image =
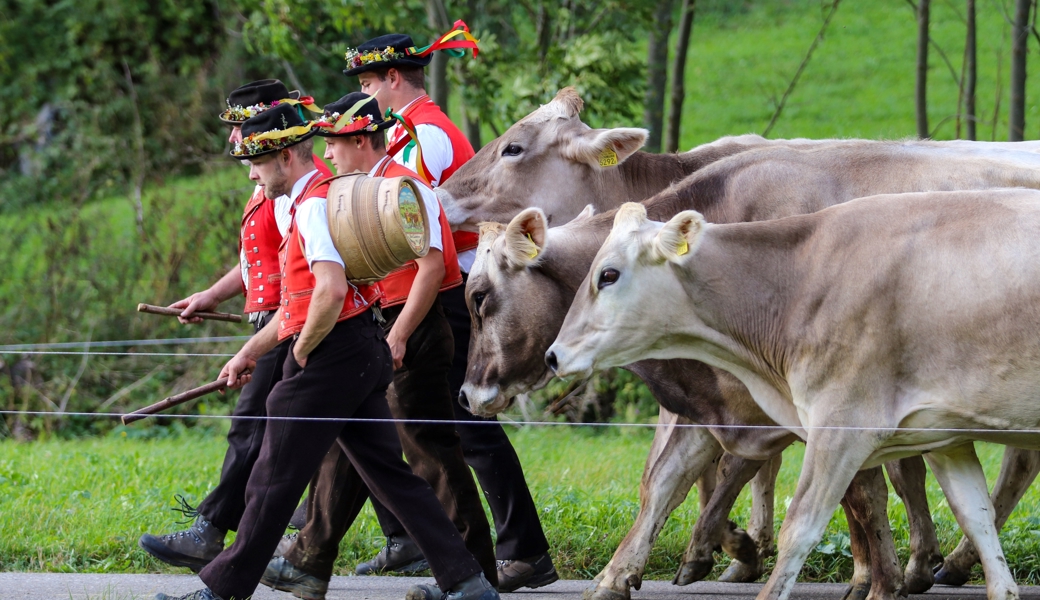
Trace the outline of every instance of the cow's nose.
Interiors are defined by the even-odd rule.
[[[469,402],[465,392],[464,391],[460,391],[458,399],[460,405],[468,411],[470,410]]]
[[[556,374],[558,363],[556,355],[553,350],[549,350],[545,356],[545,362],[550,369]]]

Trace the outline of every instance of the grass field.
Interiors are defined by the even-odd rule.
[[[118,431],[103,439],[0,444],[0,570],[71,572],[185,572],[160,564],[138,548],[135,541],[144,532],[160,533],[176,528],[178,514],[169,510],[177,493],[197,504],[217,480],[226,442],[218,435],[182,434],[165,439],[137,440]],[[632,523],[638,508],[637,487],[651,437],[649,430],[610,431],[528,426],[511,434],[523,462],[558,567],[564,577],[592,577],[605,565]],[[1020,582],[1040,583],[1040,517],[1030,508],[1017,509],[1001,536],[1008,559]],[[653,552],[647,578],[669,579],[677,568],[698,510],[694,493],[671,517]],[[841,581],[852,575],[844,518],[838,514],[802,573],[805,580]],[[368,507],[343,543],[337,571],[346,575],[359,560],[376,552],[384,540]],[[954,519],[934,480],[929,480],[929,496],[944,552],[951,551],[959,536]],[[777,526],[794,491],[802,453],[801,445],[789,449],[777,485]],[[891,492],[889,506],[898,549],[905,561],[908,546],[905,513],[895,494]],[[1000,448],[979,445],[991,483],[1000,463]],[[750,501],[745,490],[733,515],[739,524],[746,524]],[[1040,492],[1034,488],[1025,496],[1023,507],[1037,506]]]

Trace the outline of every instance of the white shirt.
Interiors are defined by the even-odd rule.
[[[281,195],[274,200],[274,213],[277,227],[282,239],[284,239],[290,225],[292,217],[290,210],[292,205],[292,201],[287,195]],[[250,283],[248,272],[249,264],[247,256],[245,252],[245,248],[240,249],[240,265],[244,284],[248,287]],[[254,193],[262,193],[259,185],[254,189]]]
[[[432,189],[427,186],[419,179],[415,179],[422,197],[426,213],[429,232],[429,247],[432,249],[437,249],[443,252],[442,236],[439,218],[441,210],[440,203]],[[391,158],[385,157],[376,163],[376,165],[369,171],[369,176],[375,176],[379,169]]]
[[[304,200],[296,209],[295,222],[303,241],[306,258],[312,271],[314,262],[324,261],[333,262],[344,268],[343,261],[332,240],[328,224],[326,199],[321,197],[312,197]],[[318,172],[316,168],[305,175],[294,183],[290,197],[293,201],[300,196],[311,177]]]

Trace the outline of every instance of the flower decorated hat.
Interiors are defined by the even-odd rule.
[[[246,120],[242,125],[242,141],[233,146],[230,153],[233,158],[242,159],[250,159],[285,149],[308,139],[317,133],[313,121],[306,121],[302,118],[294,105],[283,102]]]
[[[434,42],[424,47],[415,47],[411,37],[403,34],[387,34],[370,40],[347,52],[345,56],[347,67],[343,72],[348,76],[355,76],[363,72],[401,67],[423,68],[431,62],[433,51],[444,51],[454,57],[461,57],[465,55],[466,50],[472,50],[475,57],[478,52],[477,41],[470,33],[468,27],[462,20],[455,22],[452,30],[441,36]]]
[[[372,96],[359,92],[353,92],[332,103],[324,105],[324,114],[315,121],[314,125],[319,136],[330,137],[345,137],[380,131],[390,128],[396,122],[390,119],[384,120],[380,113],[377,100]]]
[[[286,103],[296,106],[303,106],[316,112],[320,112],[313,105],[313,97],[301,97],[299,90],[289,91],[282,81],[275,79],[266,79],[248,83],[231,92],[226,101],[228,108],[217,117],[223,122],[230,125],[242,125],[246,120],[282,103]]]

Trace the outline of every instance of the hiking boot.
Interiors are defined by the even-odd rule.
[[[224,600],[214,593],[208,588],[203,588],[203,589],[192,592],[183,596],[170,596],[163,593],[157,593],[154,600]]]
[[[261,579],[261,583],[273,589],[290,593],[294,596],[306,600],[324,600],[329,582],[307,573],[297,568],[283,557],[276,557],[270,561]]]
[[[273,557],[281,557],[286,555],[298,538],[298,531],[291,534],[283,535],[278,544],[274,553]]]
[[[436,584],[418,584],[411,587],[406,593],[405,600],[499,600],[499,594],[482,573],[478,573],[457,584],[444,594]]]
[[[139,540],[139,546],[154,557],[170,565],[186,567],[197,573],[223,551],[226,531],[218,529],[208,522],[202,515],[198,515],[194,523],[189,529],[158,536],[144,533]]]
[[[556,582],[559,578],[548,552],[526,559],[514,560],[497,560],[498,588],[499,592],[512,592],[522,587],[537,588]]]
[[[386,546],[374,557],[368,561],[359,564],[356,568],[356,575],[376,574],[391,572],[406,574],[414,574],[429,569],[428,563],[415,543],[406,535],[388,537]]]

